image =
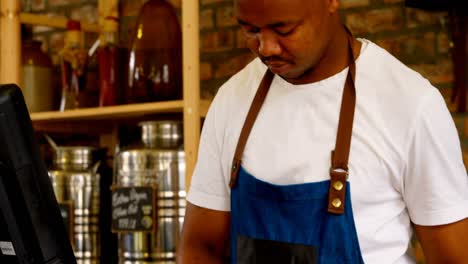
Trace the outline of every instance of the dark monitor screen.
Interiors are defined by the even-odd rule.
[[[11,264],[17,263],[24,264],[76,264],[75,258],[49,177],[37,144],[29,114],[20,89],[15,85],[0,85],[0,263]]]

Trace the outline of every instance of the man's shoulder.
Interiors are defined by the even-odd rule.
[[[434,107],[441,108],[446,108],[443,98],[439,91],[425,78],[420,74],[409,67],[382,48],[369,41],[368,45],[357,63],[356,86],[358,97],[357,102],[361,108],[366,110],[367,114],[372,113],[374,120],[382,120],[386,123],[381,125],[386,128],[386,133],[391,134],[394,142],[401,142],[396,145],[403,146],[407,146],[408,137],[416,125],[420,125],[424,117],[427,116],[427,110]]]
[[[436,89],[428,80],[419,73],[412,69],[390,53],[376,44],[368,40],[361,40],[367,45],[358,64],[358,77],[363,75],[363,79],[369,84],[374,86],[371,89],[383,94],[397,96],[401,99],[407,98],[407,99],[411,100],[419,98],[424,95],[434,92],[430,90]]]

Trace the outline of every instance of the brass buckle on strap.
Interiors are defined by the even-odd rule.
[[[328,212],[334,214],[339,214],[337,215],[343,214],[345,209],[346,187],[346,182],[349,176],[348,170],[340,168],[330,168],[330,178],[331,178],[329,190],[328,201]]]

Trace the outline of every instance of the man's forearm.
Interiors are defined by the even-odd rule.
[[[437,226],[421,226],[415,225],[414,228],[421,244],[428,264],[448,263],[453,264],[465,264],[468,260],[468,252],[465,242],[468,236],[468,218],[457,222],[449,224]]]

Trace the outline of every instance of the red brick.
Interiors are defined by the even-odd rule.
[[[463,135],[464,131],[465,121],[465,116],[461,114],[454,114],[456,115],[452,115],[452,117],[458,132],[461,135]]]
[[[97,6],[93,5],[86,5],[75,9],[71,11],[71,18],[80,21],[92,24],[98,23],[98,13]]]
[[[218,48],[221,49],[230,49],[234,48],[234,32],[231,30],[227,30],[229,31],[219,31],[217,35],[218,35],[217,40],[218,40],[217,45]]]
[[[209,33],[205,33],[201,34],[200,39],[200,48],[202,52],[206,52],[211,50],[215,50],[216,49],[217,41],[217,37],[215,32],[211,32]]]
[[[431,83],[437,86],[437,84],[445,84],[454,82],[453,64],[450,58],[446,58],[440,60],[435,64],[424,64],[408,65],[413,69],[418,72],[423,76],[431,81]]]
[[[247,48],[245,34],[243,29],[237,29],[236,32],[236,47],[239,48]]]
[[[446,32],[442,32],[438,34],[437,38],[437,42],[438,52],[442,54],[445,54],[449,52],[453,45],[452,41],[451,40]]]
[[[432,31],[424,34],[408,35],[403,35],[396,37],[376,40],[376,43],[380,46],[385,49],[398,58],[406,60],[412,58],[420,58],[435,57],[435,35]]]
[[[398,58],[401,58],[402,50],[401,39],[399,38],[388,38],[386,39],[380,39],[375,41],[375,43],[386,50],[393,55]]]
[[[217,9],[216,14],[216,18],[217,26],[219,27],[232,26],[237,25],[237,21],[234,17],[234,12],[233,7],[234,6],[231,5],[223,7]]]
[[[425,57],[423,58],[432,57],[435,55],[435,35],[432,31],[423,35],[409,35],[402,41],[402,45],[404,54],[404,56],[409,57],[420,57],[418,58]]]
[[[234,35],[233,31],[229,30],[218,30],[220,31],[206,33],[201,35],[201,48],[203,52],[225,51],[230,50],[235,47],[234,46]]]
[[[341,0],[340,3],[341,8],[345,9],[348,8],[358,7],[367,6],[369,5],[369,0]]]
[[[440,23],[445,20],[446,20],[445,15],[443,12],[430,12],[414,8],[407,8],[405,9],[405,13],[407,20],[407,26],[410,28],[415,28],[424,25],[434,25]]]
[[[468,137],[468,118],[465,114],[463,124],[463,135],[466,137]],[[468,152],[468,149],[466,149],[466,152]]]
[[[232,76],[244,67],[255,57],[252,53],[249,52],[244,54],[233,57],[217,65],[217,66],[214,73],[215,78],[219,78],[228,77]]]
[[[447,98],[443,97],[445,98],[445,100],[447,107],[451,113],[455,113],[457,111],[457,107],[458,107],[456,102],[452,102],[450,98],[451,97]],[[451,93],[450,94],[451,96]]]
[[[210,29],[214,27],[214,22],[213,9],[206,9],[201,11],[200,12],[200,29]]]
[[[439,88],[439,91],[442,95],[448,105],[450,104],[450,100],[453,92],[453,89],[451,88]]]
[[[394,31],[400,29],[403,25],[403,18],[402,9],[397,7],[389,8],[382,9],[372,10],[368,12],[352,13],[346,16],[346,24],[350,27],[351,31],[357,34],[366,33],[372,33],[384,31]]]
[[[468,151],[465,147],[463,150],[463,160],[466,168],[467,166],[468,168]]]
[[[212,73],[212,65],[209,63],[205,62],[201,62],[200,65],[200,78],[203,82],[203,80],[207,80],[211,79],[213,74]]]
[[[31,3],[31,7],[32,11],[43,11],[45,8],[45,0],[32,0]]]

